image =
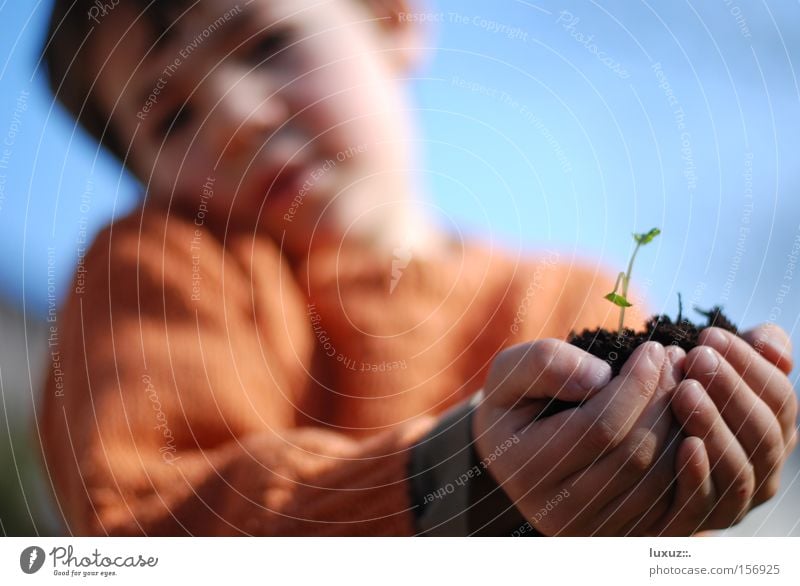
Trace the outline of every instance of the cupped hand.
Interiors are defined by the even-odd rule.
[[[782,467],[797,443],[797,396],[786,375],[792,370],[791,347],[788,336],[776,325],[762,325],[743,333],[741,338],[719,328],[711,327],[701,331],[698,346],[688,353],[684,367],[686,378],[678,387],[673,398],[673,410],[686,435],[690,436],[678,458],[676,473],[693,478],[695,486],[691,506],[677,498],[668,520],[650,528],[653,534],[675,535],[703,530],[724,528],[737,524],[753,508],[773,497],[778,491]]]
[[[574,346],[558,340],[546,339],[507,348],[494,359],[484,387],[485,399],[475,412],[473,431],[479,456],[496,455],[500,445],[507,448],[489,464],[489,472],[534,527],[544,535],[614,535],[635,534],[666,514],[673,499],[675,459],[679,439],[669,407],[670,394],[679,381],[683,352],[675,347],[668,351],[656,342],[645,343],[636,350],[617,377],[611,379],[611,368],[603,361]],[[538,419],[552,399],[581,403],[576,407]]]

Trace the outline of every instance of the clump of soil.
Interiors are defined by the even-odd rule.
[[[567,341],[609,363],[614,376],[619,374],[623,365],[638,346],[647,341],[656,341],[665,346],[677,345],[687,352],[696,346],[699,333],[707,327],[716,326],[738,335],[738,329],[722,312],[721,307],[715,306],[709,311],[695,310],[706,317],[706,324],[696,325],[679,315],[675,323],[666,315],[658,315],[651,317],[647,323],[644,331],[636,332],[629,328],[624,328],[622,333],[609,331],[604,329],[584,330],[579,335],[572,331]]]
[[[718,305],[708,311],[694,309],[706,318],[706,323],[697,325],[681,316],[682,310],[680,308],[675,322],[667,315],[655,315],[647,322],[644,331],[637,332],[629,328],[624,328],[622,333],[609,331],[605,329],[584,330],[579,334],[571,332],[566,341],[609,363],[614,376],[619,375],[623,365],[638,346],[647,341],[656,341],[665,346],[677,345],[687,352],[696,346],[699,333],[707,327],[716,326],[738,335],[738,329],[723,313]],[[553,398],[535,419],[540,419],[579,405]]]

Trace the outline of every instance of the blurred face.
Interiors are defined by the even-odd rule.
[[[402,92],[396,80],[398,53],[386,50],[390,31],[360,2],[345,0],[256,0],[247,5],[240,0],[216,0],[199,3],[182,15],[176,10],[175,23],[166,41],[154,43],[156,36],[147,21],[122,2],[99,23],[96,50],[97,89],[101,106],[111,113],[113,127],[124,146],[130,145],[128,164],[148,188],[148,196],[192,209],[204,203],[214,221],[256,220],[291,252],[302,253],[313,243],[341,238],[344,231],[367,233],[386,231],[386,223],[404,215],[409,200],[407,147],[409,136]]]

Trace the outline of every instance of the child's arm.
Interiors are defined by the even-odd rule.
[[[408,447],[434,425],[435,417],[420,418],[365,440],[353,440],[333,430],[296,426],[295,419],[311,351],[301,304],[281,291],[278,263],[255,255],[261,277],[274,284],[273,298],[252,304],[250,284],[222,287],[220,269],[232,272],[243,270],[235,261],[223,263],[208,241],[199,243],[201,274],[199,301],[191,301],[194,274],[191,263],[177,262],[192,244],[193,226],[170,219],[166,231],[148,216],[139,237],[137,228],[104,232],[86,256],[83,294],[73,295],[58,322],[59,372],[51,371],[40,422],[48,471],[71,534],[159,535],[188,534],[201,535],[398,535],[414,533],[407,478]],[[253,319],[266,320],[275,327],[258,330]],[[296,370],[286,367],[294,360]]]

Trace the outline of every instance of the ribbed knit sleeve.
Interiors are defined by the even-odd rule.
[[[313,403],[308,394],[319,390],[314,337],[309,325],[307,304],[276,247],[264,238],[234,254],[199,223],[146,211],[117,222],[100,234],[82,262],[82,272],[51,330],[50,368],[38,419],[46,471],[69,534],[84,535],[406,535],[414,533],[407,475],[410,447],[436,423],[433,414],[415,417],[359,440],[330,426],[310,425],[303,406]]]

